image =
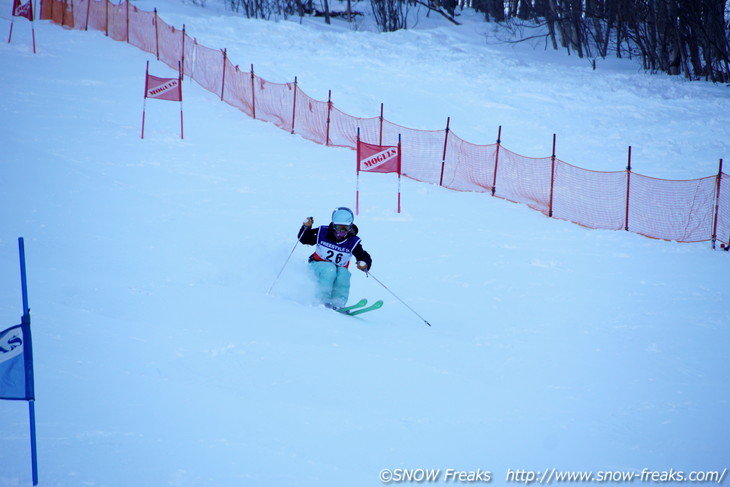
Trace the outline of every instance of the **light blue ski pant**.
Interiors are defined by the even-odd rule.
[[[351,274],[347,268],[337,266],[333,263],[324,261],[312,261],[309,264],[317,280],[317,299],[323,304],[338,308],[346,305],[349,296],[350,282]]]

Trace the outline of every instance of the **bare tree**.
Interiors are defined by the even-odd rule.
[[[639,57],[647,70],[675,75],[683,74],[690,79],[702,78],[717,82],[730,82],[730,34],[728,0],[478,0],[474,6],[485,13],[486,20],[517,22],[526,20],[534,25],[547,27],[547,35],[556,50],[559,44],[570,53],[595,59],[613,54],[619,57]],[[500,15],[507,17],[500,20]]]
[[[371,0],[371,6],[377,24],[383,32],[392,32],[400,29],[407,28],[407,20],[408,6],[404,0]]]

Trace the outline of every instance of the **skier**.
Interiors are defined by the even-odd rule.
[[[357,236],[359,228],[353,223],[354,217],[352,211],[344,207],[339,207],[332,212],[331,224],[313,228],[313,217],[306,218],[299,232],[299,241],[306,245],[316,245],[315,251],[309,258],[309,264],[317,280],[317,297],[325,306],[336,310],[345,306],[349,296],[351,274],[348,268],[352,255],[357,259],[357,268],[362,271],[368,272],[372,265],[372,260],[369,254],[362,248],[361,239]]]

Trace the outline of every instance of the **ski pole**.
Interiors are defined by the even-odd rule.
[[[419,314],[399,297],[391,290],[371,273],[367,271],[366,275],[373,278],[374,280],[389,292],[411,311],[422,320],[429,326],[431,326],[431,324]]]
[[[275,285],[289,261],[295,250],[299,242],[298,239],[295,243],[295,244],[279,272],[276,277],[266,295],[270,295]]]
[[[295,250],[299,242],[299,238],[300,238],[303,232],[301,230],[294,245],[283,265],[281,269],[277,275],[268,292],[267,291],[267,295],[270,295],[275,285],[289,261]]]

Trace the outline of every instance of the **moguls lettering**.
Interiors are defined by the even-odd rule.
[[[11,331],[0,337],[0,363],[7,361],[19,355],[23,352],[23,338],[20,328]]]
[[[390,160],[398,154],[397,148],[389,148],[372,156],[362,161],[362,165],[367,169],[371,169],[380,165],[381,165]]]
[[[173,89],[177,88],[178,84],[178,79],[172,79],[166,83],[157,87],[148,90],[148,96],[153,98]]]

